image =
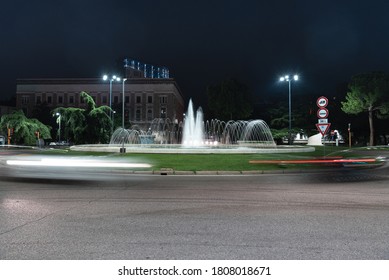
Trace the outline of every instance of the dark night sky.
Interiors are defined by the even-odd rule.
[[[203,102],[206,85],[217,83],[226,78],[235,78],[248,85],[255,96],[260,97],[266,94],[274,94],[287,90],[278,83],[279,76],[286,73],[298,73],[301,77],[295,91],[311,92],[315,97],[319,94],[333,94],[340,83],[348,82],[351,76],[358,73],[375,70],[388,71],[389,45],[389,1],[383,0],[358,1],[352,0],[320,1],[270,1],[254,0],[250,1],[206,0],[186,1],[182,0],[146,1],[116,0],[67,0],[33,1],[13,0],[2,4],[0,11],[0,61],[1,65],[0,84],[1,99],[7,99],[15,93],[16,78],[80,78],[99,77],[106,73],[122,70],[122,58],[127,57],[155,65],[168,67],[172,76],[176,79],[186,98],[192,97],[195,103]]]

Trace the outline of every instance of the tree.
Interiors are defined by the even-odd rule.
[[[244,85],[233,79],[229,79],[221,82],[220,84],[208,87],[207,90],[208,103],[209,109],[214,118],[226,121],[235,119],[236,120],[249,118],[253,111],[253,105],[252,107],[251,97],[247,86]]]
[[[367,112],[368,116],[370,132],[369,144],[370,146],[374,145],[374,117],[383,118],[388,117],[389,111],[389,78],[388,74],[381,72],[371,72],[357,75],[353,77],[349,85],[349,90],[346,96],[346,101],[341,102],[343,111],[348,114],[359,114],[363,112]]]
[[[34,118],[38,119],[40,121],[44,124],[50,127],[54,128],[59,125],[56,122],[55,118],[53,118],[52,113],[52,108],[50,108],[46,102],[42,102],[44,103],[37,104],[32,111],[31,117]],[[52,135],[51,139],[55,139],[55,135],[52,134],[56,131],[54,129],[52,130],[51,131]]]
[[[63,129],[63,135],[64,139],[67,139],[74,143],[79,144],[84,142],[84,136],[86,128],[86,125],[84,113],[83,114],[84,109],[71,107],[67,108],[60,107],[53,110],[53,116],[58,112],[61,116],[61,122]]]
[[[77,144],[86,143],[106,143],[109,141],[111,132],[112,122],[108,114],[111,109],[107,106],[96,107],[95,101],[93,99],[87,92],[81,92],[80,96],[86,104],[85,108],[78,108],[70,107],[68,108],[60,107],[53,110],[53,114],[59,113],[61,116],[61,121],[64,126],[64,136],[70,140]]]
[[[311,111],[312,94],[308,95],[296,95],[293,101],[294,106],[292,106],[292,140],[294,139],[297,133],[303,133],[309,136],[316,120],[316,112]],[[272,133],[275,140],[280,142],[285,138],[289,136],[289,118],[288,105],[286,100],[280,100],[267,104],[266,108],[263,108],[263,111],[266,111],[267,122],[271,128]]]
[[[50,132],[51,128],[45,125],[36,119],[30,119],[26,117],[22,110],[16,111],[11,114],[3,115],[0,121],[0,126],[1,130],[6,131],[9,129],[13,129],[12,142],[17,144],[34,145],[36,144],[37,136],[37,132],[39,132],[39,138],[46,139],[51,139]]]

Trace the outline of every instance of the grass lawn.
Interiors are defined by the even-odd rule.
[[[317,168],[317,165],[303,164],[290,164],[286,165],[272,164],[250,164],[249,160],[282,160],[309,159],[327,156],[341,156],[345,158],[361,157],[357,149],[349,150],[345,147],[327,146],[323,147],[315,147],[315,152],[287,153],[276,153],[270,154],[266,153],[250,154],[137,154],[125,153],[127,154],[113,153],[83,152],[52,150],[43,152],[46,154],[60,154],[72,156],[102,156],[112,158],[119,158],[134,162],[151,163],[153,166],[147,170],[159,170],[162,168],[170,168],[174,170],[191,171],[220,171],[267,170],[288,169]]]

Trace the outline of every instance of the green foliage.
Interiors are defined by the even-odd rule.
[[[26,117],[22,110],[16,111],[14,113],[1,116],[0,127],[2,131],[6,131],[10,128],[13,129],[12,143],[18,144],[31,145],[35,145],[37,138],[34,132],[39,132],[40,138],[45,139],[50,139],[50,127],[46,126],[36,119],[30,119]]]
[[[61,115],[61,124],[63,132],[63,138],[68,139],[72,141],[77,144],[83,143],[84,139],[85,129],[86,131],[86,125],[84,113],[85,110],[80,108],[75,108],[71,107],[67,108],[60,107],[53,110],[54,117],[57,112]]]
[[[102,106],[98,107],[94,107],[87,115],[88,125],[87,129],[89,138],[87,142],[90,143],[96,142],[99,143],[107,143],[110,138],[110,134],[112,123],[107,113],[109,112],[110,108],[107,106]]]
[[[274,129],[273,136],[274,139],[282,138],[288,135],[289,117],[288,108],[281,103],[276,103],[271,106],[267,111],[269,114],[269,124],[272,129]],[[315,120],[309,113],[309,106],[301,102],[300,102],[294,106],[294,110],[292,112],[292,132],[295,133],[302,131],[308,131],[314,126]],[[281,135],[278,137],[274,137],[274,135]]]
[[[288,137],[289,133],[289,130],[286,128],[282,129],[271,129],[271,131],[273,138],[276,142],[280,142],[284,137]]]
[[[353,77],[349,86],[349,90],[346,96],[346,101],[342,102],[342,110],[348,114],[358,114],[364,112],[375,112],[377,116],[386,117],[389,110],[389,75],[381,72],[373,72],[371,73],[361,74]]]
[[[214,118],[226,121],[229,120],[234,120],[245,119],[249,118],[253,111],[253,105],[252,107],[251,97],[247,86],[244,85],[233,79],[229,79],[221,82],[220,84],[208,87],[207,90],[208,104],[210,111]]]
[[[288,109],[281,105],[277,104],[274,106],[268,109],[269,114],[270,118],[270,127],[277,129],[280,129],[288,127],[289,120]]]
[[[77,108],[71,107],[67,108],[59,107],[52,111],[54,115],[57,113],[61,114],[61,121],[64,128],[64,137],[72,141],[76,144],[91,143],[107,143],[109,140],[112,123],[108,114],[111,109],[107,106],[103,106],[97,107],[92,97],[85,92],[81,92],[80,96],[84,101],[86,105],[85,109],[83,108]]]
[[[347,93],[345,102],[341,102],[342,104],[342,109],[345,113],[350,114],[358,114],[364,111],[368,111],[369,105],[365,104],[366,103],[366,99],[364,98],[363,94],[361,94],[359,89],[355,88],[350,88],[351,91]]]
[[[354,76],[349,85],[349,90],[346,96],[346,101],[341,102],[343,111],[348,114],[359,114],[363,112],[367,112],[369,117],[370,133],[370,145],[374,145],[374,131],[373,120],[374,116],[381,118],[385,118],[389,117],[389,75],[382,72],[372,72],[370,73],[366,73]]]

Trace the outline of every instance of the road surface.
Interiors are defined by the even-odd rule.
[[[103,259],[107,260],[120,259],[367,259],[389,259],[389,173],[387,167],[371,170],[332,170],[316,173],[208,176],[191,176],[131,175],[117,181],[78,181],[9,179],[0,181],[0,259]]]

